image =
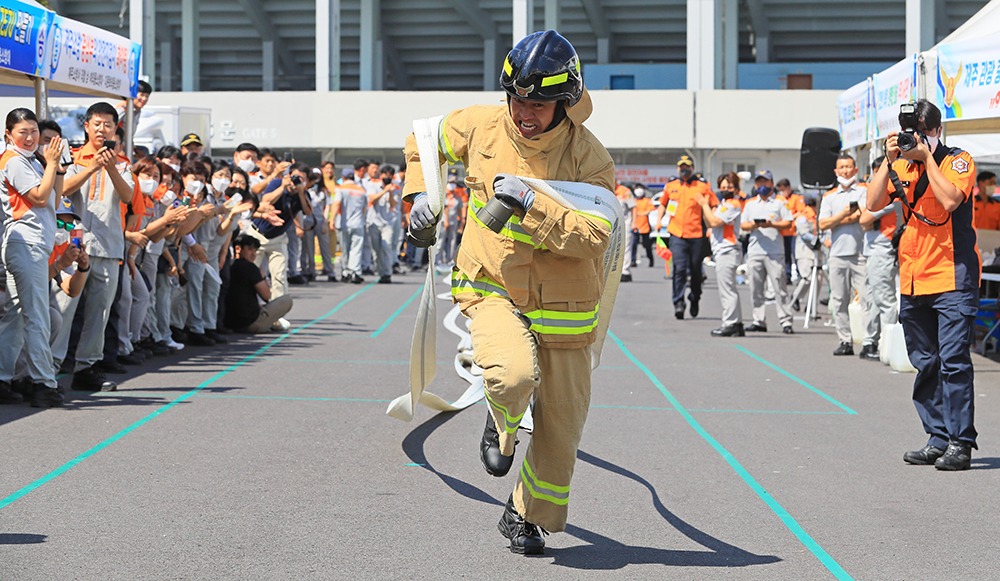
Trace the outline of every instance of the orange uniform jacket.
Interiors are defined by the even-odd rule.
[[[936,199],[930,185],[915,206],[913,202],[915,186],[924,170],[922,164],[900,158],[893,165],[903,185],[908,202],[919,213],[935,223],[948,222],[941,226],[930,226],[914,216],[910,216],[899,244],[900,286],[902,294],[914,296],[936,294],[950,291],[978,289],[981,270],[981,259],[977,246],[977,236],[972,224],[973,216],[973,202],[971,196],[976,174],[974,162],[968,153],[956,148],[948,148],[942,144],[947,151],[939,166],[945,177],[965,194],[965,199],[950,215]],[[904,207],[904,220],[909,212]]]
[[[804,197],[800,194],[792,193],[786,197],[786,207],[791,213],[794,216],[802,211],[806,207]],[[792,236],[796,235],[796,230],[793,219],[792,226],[779,232],[783,236]]]
[[[974,200],[974,225],[977,229],[1000,230],[1000,203],[992,198],[989,198],[984,202],[977,197]]]
[[[718,199],[707,182],[702,177],[694,177],[689,183],[677,178],[667,183],[660,201],[661,205],[665,205],[670,219],[668,226],[668,231],[671,236],[685,238],[700,238],[706,236],[707,232],[703,220],[701,208],[694,199],[697,194],[703,194],[708,198],[710,207],[715,208],[718,204]]]
[[[649,233],[651,229],[649,219],[649,212],[655,209],[654,203],[647,197],[636,198],[636,218],[632,227],[637,229],[639,233],[645,234]]]

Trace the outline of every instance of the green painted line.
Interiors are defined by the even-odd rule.
[[[750,474],[733,456],[698,423],[690,413],[648,368],[632,354],[621,340],[613,333],[609,332],[608,335],[631,361],[642,370],[647,377],[671,403],[687,422],[734,470],[743,480],[767,505],[785,525],[819,560],[838,580],[853,580],[840,566],[756,480]]]
[[[748,350],[740,345],[734,347],[754,359],[780,373],[812,391],[836,406],[840,408],[850,415],[857,415],[857,412],[846,406],[830,396],[806,382]]]
[[[412,296],[387,319],[376,331],[372,333],[371,337],[374,338],[379,336],[392,322],[396,318],[409,306],[411,302],[419,296],[423,290],[424,285],[422,284]]]
[[[191,398],[227,374],[255,358],[286,338],[312,326],[338,312],[342,307],[373,286],[374,282],[351,295],[326,314],[274,339],[251,354],[216,374],[206,381],[160,408],[84,452],[47,474],[0,501],[0,510],[68,471],[73,467],[129,434],[178,404]]]

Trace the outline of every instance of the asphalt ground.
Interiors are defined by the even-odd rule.
[[[699,318],[675,321],[661,261],[653,268],[633,268],[634,282],[622,284],[601,366],[593,375],[593,403],[579,452],[566,532],[549,535],[544,557],[511,554],[495,527],[516,477],[492,478],[481,467],[477,449],[487,407],[481,403],[461,412],[440,415],[420,406],[410,424],[385,416],[388,401],[407,391],[409,347],[422,275],[395,276],[393,285],[324,283],[294,288],[291,333],[237,337],[225,348],[189,348],[122,376],[118,393],[73,393],[62,410],[0,405],[0,579],[242,579],[585,578],[766,579],[996,579],[999,464],[996,433],[1000,411],[1000,363],[975,355],[979,444],[971,470],[952,474],[902,463],[902,453],[926,442],[910,398],[913,376],[853,357],[835,359],[836,335],[821,323],[786,337],[769,310],[771,332],[737,339],[711,339],[720,311],[711,267]],[[438,328],[438,376],[432,391],[455,400],[467,386],[452,370],[457,337]],[[744,314],[749,315],[748,290],[743,286]],[[441,300],[440,319],[450,307]]]

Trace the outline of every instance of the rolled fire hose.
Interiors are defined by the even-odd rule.
[[[446,327],[460,337],[459,352],[455,358],[456,373],[471,384],[460,398],[452,403],[426,390],[436,375],[436,317],[434,268],[430,266],[420,299],[411,347],[410,374],[410,391],[394,399],[388,406],[386,414],[409,423],[412,419],[417,402],[437,411],[456,411],[474,404],[484,396],[482,372],[472,361],[471,337],[455,322],[459,313],[457,305],[446,318]],[[615,302],[626,251],[625,243],[624,218],[620,203],[613,193],[601,187],[573,182],[546,181],[532,178],[520,177],[532,189],[579,213],[606,220],[612,225],[611,240],[603,259],[604,289],[600,302],[596,340],[592,347],[592,370],[598,367]],[[443,184],[446,179],[446,164],[440,163],[437,135],[442,116],[415,120],[413,126],[430,207],[436,215],[440,214],[443,203]],[[443,236],[438,236],[436,244],[430,248],[429,265],[434,265]],[[521,426],[530,431],[530,419],[527,412]]]

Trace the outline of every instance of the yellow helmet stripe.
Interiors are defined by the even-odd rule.
[[[547,77],[542,79],[541,86],[544,87],[552,85],[555,85],[566,82],[568,79],[568,73],[563,73],[563,74]]]
[[[508,59],[505,57],[504,64],[503,66],[505,74],[509,75],[507,76],[512,76],[512,68],[510,64]]]

